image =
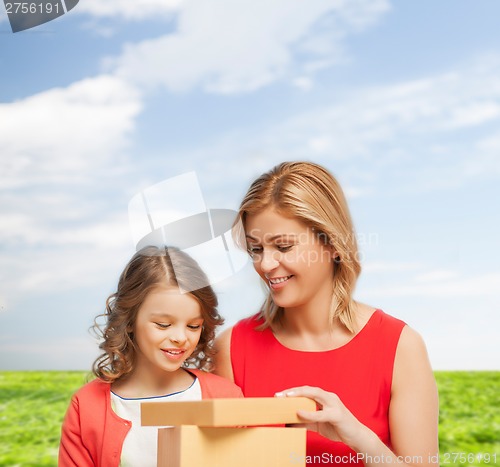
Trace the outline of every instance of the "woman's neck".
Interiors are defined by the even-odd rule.
[[[172,372],[163,371],[160,373],[154,373],[139,365],[124,379],[113,383],[112,390],[120,396],[127,398],[140,398],[160,396],[166,395],[185,390],[189,388],[193,382],[195,378],[191,373],[181,368]]]
[[[340,322],[338,318],[331,320],[329,307],[324,312],[324,308],[320,309],[315,309],[302,307],[300,308],[289,308],[284,311],[280,325],[273,327],[273,331],[278,341],[287,347],[297,350],[310,351],[322,351],[331,350],[342,346],[346,344],[356,335],[352,333]],[[371,307],[356,303],[355,306],[355,318],[358,330],[362,328],[375,310]]]
[[[320,335],[330,331],[332,326],[336,324],[331,322],[330,311],[335,299],[332,295],[330,289],[326,290],[321,290],[315,295],[313,299],[293,307],[288,307],[284,309],[283,316],[283,327],[288,332],[292,334],[299,334],[303,333]]]

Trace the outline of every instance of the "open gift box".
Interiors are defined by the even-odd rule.
[[[141,404],[141,422],[143,426],[169,426],[158,430],[158,467],[298,467],[305,466],[306,450],[306,429],[297,427],[269,426],[300,423],[296,414],[297,410],[315,411],[317,406],[314,401],[301,397],[294,398],[243,398],[172,402],[146,402]]]

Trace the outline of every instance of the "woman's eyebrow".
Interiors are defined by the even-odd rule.
[[[279,238],[283,238],[295,240],[297,237],[297,235],[295,234],[277,234],[265,239],[267,239],[267,241],[273,241]],[[253,237],[250,235],[246,235],[246,238],[249,240],[256,241],[254,242],[259,242],[259,240],[254,237]]]

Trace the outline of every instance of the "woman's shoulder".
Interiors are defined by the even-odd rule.
[[[260,312],[259,312],[250,316],[240,319],[234,326],[234,328],[249,328],[253,329],[257,326],[261,325],[264,321],[264,320]]]
[[[234,325],[227,328],[222,331],[218,336],[216,340],[216,346],[218,349],[222,347],[225,348],[225,347],[229,348],[234,334],[240,340],[242,336],[254,330],[258,327],[264,323],[263,319],[260,315],[260,313],[255,314],[250,316],[239,320]]]
[[[401,336],[399,341],[398,350],[398,354],[407,358],[411,358],[418,355],[423,356],[427,356],[427,351],[425,343],[420,333],[411,327],[407,325],[405,325],[401,333]]]
[[[381,309],[373,306],[357,302],[356,305],[356,316],[358,323],[358,328],[363,329],[368,324],[376,324],[379,326],[394,328],[400,331],[406,326],[406,323],[392,315],[387,313]]]

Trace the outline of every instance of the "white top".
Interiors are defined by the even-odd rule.
[[[125,439],[122,449],[120,467],[157,467],[157,431],[158,427],[152,426],[141,426],[140,408],[142,402],[152,401],[156,402],[167,401],[202,400],[201,389],[198,379],[196,379],[189,388],[183,391],[167,395],[148,398],[137,398],[131,399],[123,398],[111,392],[111,399],[112,407],[115,413],[122,418],[132,422],[132,426]]]

